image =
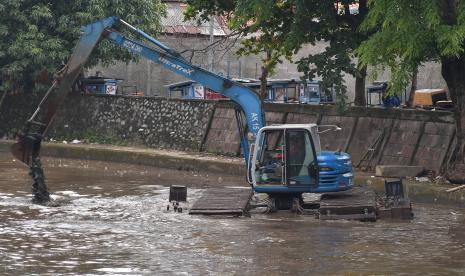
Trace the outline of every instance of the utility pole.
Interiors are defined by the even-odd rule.
[[[213,20],[214,18],[215,17],[211,16],[209,21],[210,25],[209,32],[210,36],[210,40],[209,41],[210,45],[212,45],[214,41],[214,24]],[[210,47],[209,54],[209,69],[212,73],[213,71],[213,64],[214,60],[213,47]]]

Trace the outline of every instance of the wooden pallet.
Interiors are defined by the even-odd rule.
[[[190,209],[189,214],[194,215],[234,215],[241,216],[247,213],[249,205],[249,202],[253,194],[252,189],[248,188],[214,188],[206,190],[203,194],[202,197],[197,200]]]
[[[323,220],[337,220],[342,219],[361,220],[376,221],[376,209],[375,194],[372,188],[363,187],[355,187],[348,191],[330,194],[325,194],[322,196],[320,201],[319,218]]]

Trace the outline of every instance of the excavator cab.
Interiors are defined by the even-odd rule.
[[[253,184],[255,191],[259,192],[274,193],[285,193],[294,192],[296,193],[309,192],[318,185],[318,169],[317,154],[320,150],[319,138],[316,125],[277,125],[262,128],[259,132],[256,141],[256,145],[252,159]]]
[[[353,172],[349,155],[341,152],[326,152],[321,150],[319,135],[319,127],[315,124],[287,124],[268,126],[261,129],[257,135],[251,157],[250,166],[251,184],[256,192],[272,194],[298,194],[310,192],[335,192],[350,189],[353,184]]]

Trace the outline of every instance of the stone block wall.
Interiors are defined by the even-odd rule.
[[[193,151],[204,151],[237,156],[241,153],[238,129],[233,105],[226,101],[170,100],[163,98],[129,97],[99,95],[73,95],[67,98],[64,106],[57,115],[46,139],[65,140],[84,139],[101,143],[130,145]],[[333,107],[309,105],[283,104],[264,104],[265,114],[268,124],[292,123],[312,123],[337,125],[343,129],[337,132],[332,131],[321,135],[322,150],[342,150],[351,153],[354,165],[358,164],[362,157],[372,148],[375,141],[379,139],[378,149],[374,152],[371,165],[381,164],[390,165],[420,165],[438,172],[448,158],[455,131],[453,116],[451,112],[354,107],[344,111],[338,111]],[[10,98],[0,114],[0,136],[10,138],[20,128],[31,113],[34,100],[28,99]]]
[[[47,137],[57,140],[87,139],[102,143],[133,145],[140,145],[149,147],[195,151],[200,151],[201,147],[214,107],[213,102],[169,100],[161,98],[127,97],[101,96],[89,96],[75,95],[69,97],[58,114]]]

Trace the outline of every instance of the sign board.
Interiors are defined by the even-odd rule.
[[[204,87],[203,85],[194,85],[194,98],[197,99],[204,99],[205,94]]]
[[[106,87],[106,94],[115,95],[116,93],[116,84],[107,84]]]

